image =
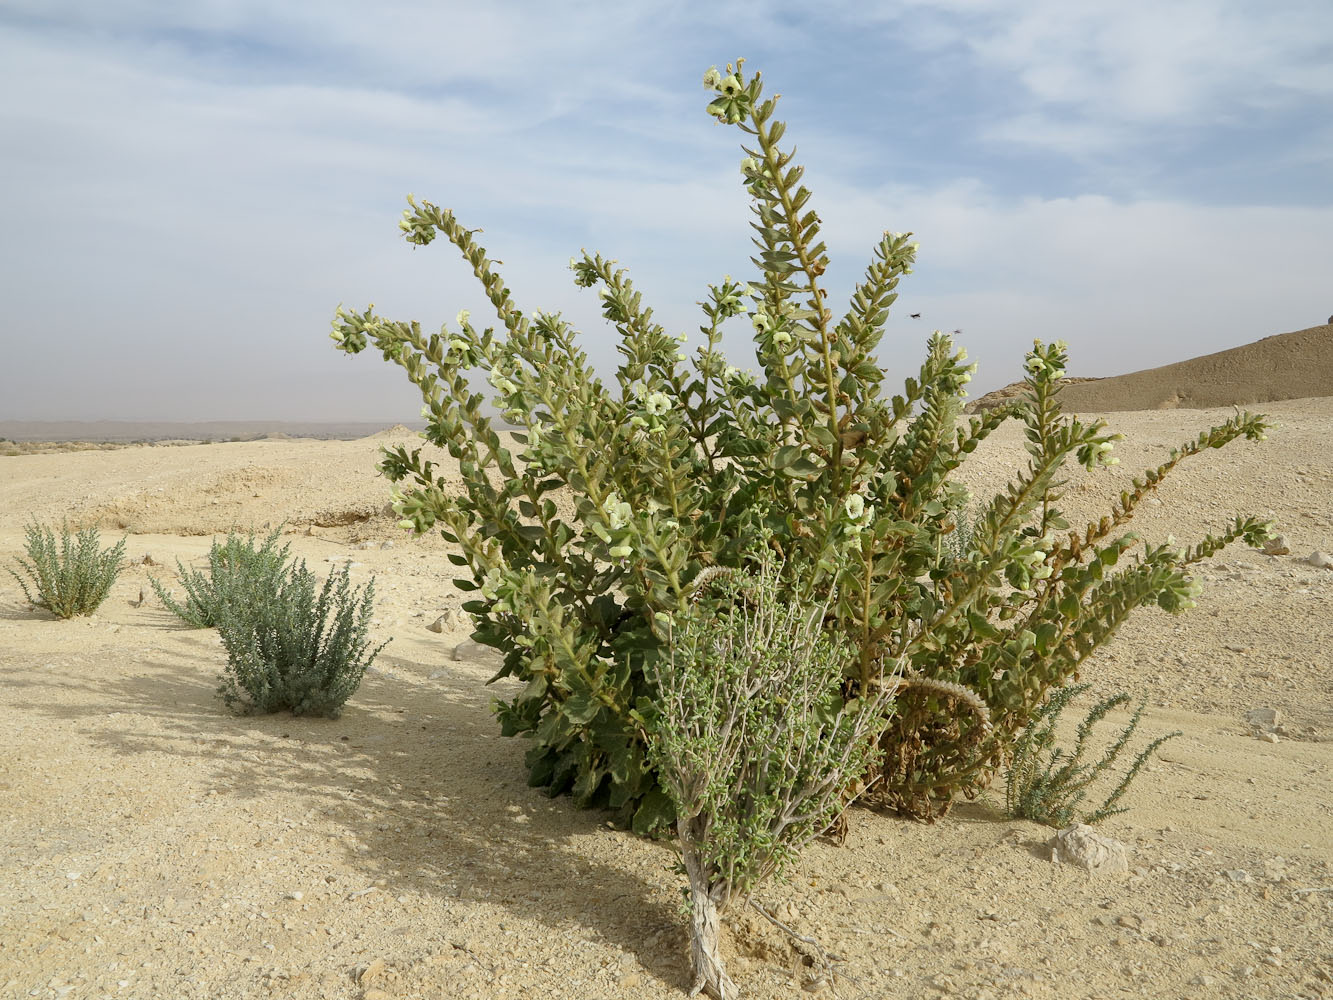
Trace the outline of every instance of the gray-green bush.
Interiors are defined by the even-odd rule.
[[[59,544],[52,528],[33,523],[25,528],[25,550],[29,559],[16,558],[16,562],[27,579],[11,568],[9,572],[19,584],[27,600],[35,606],[45,608],[63,619],[92,614],[102,604],[121,569],[125,550],[125,538],[105,551],[101,549],[99,532],[93,527],[87,527],[73,536],[67,524],[62,526]]]
[[[842,679],[856,655],[844,637],[823,629],[829,599],[805,607],[785,602],[771,552],[755,572],[714,576],[709,589],[722,597],[719,605],[699,603],[694,614],[661,619],[669,651],[648,669],[658,697],[648,725],[648,756],[675,808],[677,832],[688,882],[694,988],[715,996],[736,995],[720,951],[719,916],[736,899],[746,900],[765,879],[782,875],[804,846],[830,827],[853,800],[847,789],[868,769],[897,683],[891,676],[864,699],[844,699]]]
[[[277,547],[277,541],[281,534],[281,528],[275,529],[256,549],[256,536],[252,533],[244,538],[230,532],[223,543],[213,541],[208,557],[208,573],[186,568],[177,559],[178,575],[186,593],[185,603],[178,602],[157,578],[150,576],[151,586],[165,607],[193,628],[217,627],[227,603],[249,600],[252,594],[276,592],[286,572],[290,543]]]
[[[1163,743],[1182,734],[1179,730],[1156,738],[1141,751],[1099,807],[1077,818],[1077,811],[1093,783],[1113,766],[1137,729],[1146,704],[1141,701],[1124,729],[1095,762],[1083,759],[1094,726],[1113,709],[1130,701],[1129,695],[1123,692],[1095,703],[1077,728],[1074,746],[1070,752],[1055,746],[1055,729],[1060,715],[1071,700],[1086,691],[1090,684],[1072,684],[1053,692],[1015,741],[1006,782],[1006,814],[1012,818],[1025,818],[1061,829],[1075,820],[1090,825],[1128,810],[1116,805],[1137,775]]]
[[[1064,343],[1036,344],[1026,359],[1026,395],[1014,405],[963,420],[960,404],[973,369],[945,334],[930,337],[920,375],[887,399],[876,354],[900,278],[910,273],[918,251],[909,234],[885,232],[842,317],[831,311],[823,278],[829,263],[816,212],[760,80],[738,66],[706,74],[710,115],[742,131],[741,180],[753,206],[755,283],[729,277],[708,288],[697,347],[664,331],[616,262],[585,251],[570,262],[577,286],[598,288],[603,316],[619,333],[620,364],[608,383],[593,369],[572,327],[556,313],[522,313],[485,250],[450,211],[412,197],[400,225],[409,243],[423,247],[442,235],[464,257],[495,309],[500,327],[477,329],[466,310],[436,334],[365,311],[338,309],[330,337],[349,355],[374,344],[422,393],[429,442],[447,449],[462,473],[459,493],[420,449],[388,448],[379,469],[397,485],[394,502],[406,528],[454,541],[479,639],[505,655],[500,673],[523,685],[498,711],[503,733],[529,737],[529,781],[586,804],[607,805],[644,831],[672,821],[672,808],[647,760],[636,714],[657,696],[648,669],[665,651],[654,617],[688,612],[697,580],[712,566],[733,567],[762,539],[784,559],[811,571],[783,578],[784,602],[807,606],[821,592],[838,594],[827,624],[858,652],[845,678],[851,692],[865,690],[887,663],[903,663],[912,684],[881,735],[873,773],[880,802],[927,819],[987,786],[1031,712],[1144,602],[1182,611],[1199,591],[1187,568],[1234,540],[1260,545],[1267,523],[1241,515],[1191,548],[1141,547],[1120,528],[1181,460],[1240,438],[1262,438],[1264,418],[1240,414],[1188,442],[1110,501],[1108,516],[1073,531],[1059,509],[1062,466],[1071,458],[1089,470],[1112,464],[1113,435],[1102,423],[1064,416],[1057,400],[1067,359]],[[952,473],[996,427],[1014,417],[1026,426],[1028,461],[1005,490],[983,504],[970,549],[960,557],[940,544],[964,499]],[[724,324],[748,319],[761,371],[752,377],[727,362],[719,347]],[[519,429],[509,438],[497,432],[493,412]],[[494,411],[473,384],[484,375]]]
[[[222,604],[218,627],[229,659],[218,690],[228,707],[255,713],[270,713],[288,709],[295,715],[315,715],[337,718],[385,642],[371,651],[368,634],[373,608],[374,580],[355,590],[351,587],[349,566],[332,571],[318,591],[316,578],[302,561],[280,576],[263,578],[260,584],[247,587]]]

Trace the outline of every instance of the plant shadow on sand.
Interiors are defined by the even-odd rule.
[[[134,674],[95,681],[44,672],[40,680],[11,676],[15,708],[71,721],[105,750],[120,755],[165,755],[178,761],[177,775],[234,800],[238,809],[277,794],[296,795],[293,813],[314,813],[346,831],[345,844],[330,848],[369,883],[382,879],[382,894],[415,893],[499,907],[574,941],[597,937],[635,956],[648,974],[683,986],[687,976],[684,930],[669,869],[676,856],[668,845],[636,841],[636,848],[660,854],[661,882],[649,883],[628,867],[611,866],[579,852],[578,840],[592,836],[631,837],[606,830],[606,812],[576,809],[567,798],[552,799],[526,785],[522,741],[501,737],[489,710],[492,689],[483,688],[474,664],[428,682],[399,668],[412,662],[382,655],[339,721],[302,716],[230,716],[215,696],[214,678],[222,663],[192,639],[176,640],[187,649],[159,650],[133,664]],[[80,704],[54,704],[18,693],[26,685],[36,694],[53,686],[86,690]],[[658,931],[668,944],[655,950],[646,940]]]

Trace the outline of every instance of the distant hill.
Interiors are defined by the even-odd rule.
[[[1247,345],[1156,368],[1111,377],[1067,379],[1059,397],[1067,411],[1095,413],[1114,411],[1245,406],[1277,400],[1333,396],[1333,323],[1271,336]],[[978,398],[967,406],[968,412],[990,409],[1022,393],[1022,383],[1015,383]]]
[[[0,438],[20,442],[57,442],[74,441],[97,442],[256,440],[266,438],[310,438],[326,440],[350,440],[362,438],[383,430],[395,422],[389,420],[374,422],[307,422],[250,420],[244,421],[168,422],[101,421],[0,421]],[[425,424],[418,421],[409,426],[412,431],[421,429]]]

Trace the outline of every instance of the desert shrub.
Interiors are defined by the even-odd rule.
[[[642,831],[671,820],[671,806],[646,760],[634,713],[657,694],[646,670],[664,652],[653,618],[688,611],[696,584],[710,567],[736,567],[761,538],[802,575],[783,576],[784,601],[804,606],[826,591],[838,594],[826,624],[858,652],[846,675],[850,692],[864,690],[889,662],[906,664],[906,682],[872,770],[881,802],[927,819],[986,786],[1033,710],[1144,602],[1183,610],[1198,591],[1187,568],[1237,538],[1259,545],[1267,525],[1242,517],[1189,549],[1142,547],[1119,530],[1177,463],[1208,448],[1263,435],[1263,418],[1239,414],[1181,447],[1110,502],[1109,515],[1075,532],[1059,512],[1061,470],[1069,458],[1091,470],[1115,462],[1106,426],[1062,415],[1058,401],[1066,346],[1037,343],[1026,358],[1026,395],[1011,406],[962,420],[961,401],[974,367],[943,333],[930,337],[920,374],[887,400],[875,355],[899,279],[910,271],[918,249],[908,234],[885,232],[840,319],[829,309],[822,280],[828,263],[816,213],[757,74],[746,77],[739,66],[706,75],[711,115],[742,130],[742,180],[753,204],[756,283],[725,277],[705,297],[701,342],[692,350],[657,324],[624,270],[588,251],[570,261],[576,285],[598,288],[603,315],[619,334],[620,363],[608,385],[593,369],[571,326],[555,313],[522,314],[486,252],[450,211],[411,198],[400,225],[409,243],[425,246],[441,235],[460,251],[494,306],[500,328],[477,329],[466,310],[439,332],[340,307],[330,337],[352,355],[372,344],[421,391],[428,442],[447,449],[461,469],[462,492],[452,490],[419,449],[387,448],[379,468],[396,485],[394,501],[405,528],[456,542],[477,638],[505,655],[499,676],[520,679],[522,690],[497,709],[503,733],[527,735],[530,783],[619,810]],[[1004,491],[982,505],[970,549],[960,557],[938,543],[967,499],[951,475],[981,441],[1009,417],[1025,424],[1029,461]],[[749,321],[761,372],[753,377],[730,365],[718,347],[725,322]],[[488,381],[495,412],[519,430],[503,438],[474,378]],[[550,494],[565,490],[571,514],[563,515]]]
[[[876,686],[866,699],[844,700],[843,677],[855,654],[843,635],[823,629],[829,599],[806,606],[783,602],[784,592],[770,552],[756,574],[724,574],[711,580],[722,601],[703,594],[691,615],[659,620],[668,651],[648,668],[658,696],[648,727],[648,759],[675,807],[676,827],[687,881],[695,991],[706,988],[712,996],[736,995],[719,950],[719,916],[734,899],[747,899],[763,880],[782,874],[803,847],[831,825],[852,800],[847,789],[868,769],[895,685],[893,678]]]
[[[35,606],[45,608],[63,619],[92,614],[102,604],[121,569],[125,550],[125,538],[104,552],[100,545],[100,536],[96,528],[88,527],[72,535],[67,525],[62,525],[59,544],[51,527],[32,524],[25,528],[25,550],[29,559],[16,558],[16,563],[27,579],[11,568],[9,572],[19,584],[27,600]]]
[[[277,547],[277,540],[282,534],[279,526],[257,547],[254,533],[244,538],[230,532],[222,544],[214,540],[208,555],[208,573],[186,568],[177,559],[178,575],[186,593],[184,604],[177,601],[157,578],[150,576],[152,588],[167,609],[194,628],[217,627],[227,603],[248,600],[253,593],[275,593],[286,572],[290,543]]]
[[[1124,729],[1096,761],[1084,761],[1084,754],[1094,726],[1116,707],[1130,702],[1129,694],[1121,693],[1095,703],[1077,728],[1074,747],[1067,752],[1055,745],[1055,728],[1060,715],[1071,699],[1089,689],[1088,683],[1062,686],[1038,709],[1014,743],[1006,783],[1006,814],[1012,818],[1025,818],[1061,829],[1075,821],[1076,812],[1094,782],[1112,767],[1136,731],[1144,709],[1142,700]],[[1182,734],[1177,731],[1155,738],[1139,754],[1099,807],[1083,815],[1078,821],[1090,825],[1128,810],[1116,805],[1145,764],[1163,743]]]
[[[374,581],[355,591],[351,588],[349,566],[331,572],[317,593],[317,580],[302,561],[281,575],[256,578],[253,585],[222,604],[218,627],[229,660],[218,691],[227,706],[248,712],[269,713],[290,709],[294,715],[316,715],[337,718],[385,643],[369,651],[368,629],[373,611]]]

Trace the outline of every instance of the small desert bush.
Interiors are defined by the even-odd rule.
[[[99,532],[91,526],[72,536],[67,525],[62,525],[59,543],[51,527],[32,524],[25,529],[27,561],[21,558],[16,560],[27,579],[10,569],[28,601],[65,619],[93,613],[105,599],[121,568],[125,550],[125,538],[104,552],[101,548]]]
[[[1073,684],[1057,689],[1037,712],[1015,742],[1006,785],[1006,813],[1009,817],[1028,819],[1061,829],[1076,820],[1091,825],[1109,816],[1125,812],[1126,808],[1116,806],[1135,777],[1164,742],[1182,734],[1178,731],[1155,738],[1138,755],[1100,806],[1078,818],[1075,813],[1089,792],[1089,786],[1112,767],[1136,731],[1145,706],[1141,701],[1124,730],[1095,762],[1083,759],[1094,727],[1113,709],[1130,701],[1129,694],[1121,693],[1094,704],[1078,727],[1073,748],[1069,752],[1055,746],[1055,729],[1059,716],[1071,700],[1088,689],[1089,684]]]
[[[695,990],[705,989],[713,996],[736,995],[719,950],[719,916],[734,899],[747,899],[763,880],[782,875],[804,846],[832,825],[853,799],[848,790],[870,765],[896,681],[878,682],[865,698],[844,698],[844,673],[856,654],[844,637],[822,628],[832,599],[803,606],[785,601],[771,552],[755,574],[717,571],[704,588],[721,596],[697,592],[693,614],[659,617],[668,652],[649,669],[658,697],[648,728],[648,758],[673,804],[687,883]]]
[[[907,814],[930,819],[989,785],[1033,711],[1143,604],[1183,611],[1199,592],[1188,568],[1235,540],[1260,545],[1268,525],[1240,515],[1191,547],[1145,546],[1123,529],[1139,505],[1182,460],[1241,438],[1261,439],[1267,423],[1247,412],[1205,431],[1108,499],[1106,516],[1075,529],[1059,510],[1066,463],[1092,470],[1114,465],[1113,435],[1102,422],[1063,415],[1058,399],[1068,357],[1064,343],[1036,343],[1025,359],[1025,394],[1011,405],[965,419],[961,404],[974,368],[946,334],[929,338],[919,375],[889,397],[877,353],[900,278],[911,273],[918,249],[910,234],[884,232],[840,316],[828,298],[822,224],[761,80],[737,66],[705,74],[709,115],[742,132],[740,179],[751,202],[756,276],[710,284],[695,345],[663,329],[617,262],[586,251],[570,261],[575,285],[598,290],[602,314],[618,333],[619,367],[604,379],[592,366],[575,329],[556,312],[521,312],[492,259],[451,211],[410,197],[400,227],[411,245],[451,242],[482,285],[500,323],[480,330],[466,311],[437,331],[340,307],[330,337],[349,355],[373,346],[421,391],[429,443],[447,449],[462,473],[458,490],[419,449],[386,448],[379,469],[397,486],[393,502],[405,528],[454,542],[479,640],[504,654],[500,675],[522,682],[498,713],[503,733],[528,737],[529,781],[588,805],[606,805],[643,832],[671,821],[673,808],[648,760],[635,712],[657,697],[652,665],[666,654],[655,616],[689,613],[697,583],[714,567],[739,568],[761,539],[784,561],[781,603],[810,608],[824,592],[836,594],[824,626],[857,653],[845,670],[849,693],[867,692],[889,664],[903,664],[905,685],[878,741],[872,796]],[[968,500],[954,472],[1007,418],[1024,424],[1027,455],[1007,487],[979,506],[966,548],[942,544]],[[747,324],[760,370],[751,376],[720,351],[724,325]],[[502,438],[494,414],[518,430]]]
[[[237,588],[221,606],[218,627],[229,660],[218,691],[227,706],[246,712],[270,713],[288,709],[294,714],[337,717],[385,643],[369,651],[368,631],[373,610],[374,580],[355,590],[351,587],[349,566],[331,572],[321,588],[303,561],[282,574],[259,577],[243,590]]]
[[[286,572],[290,543],[277,547],[277,541],[281,534],[279,526],[258,547],[253,533],[244,538],[230,533],[222,544],[214,540],[208,556],[208,573],[186,568],[177,559],[178,575],[186,593],[185,603],[178,602],[158,579],[150,576],[150,583],[165,607],[193,628],[217,627],[227,604],[251,600],[251,595],[276,592]]]

